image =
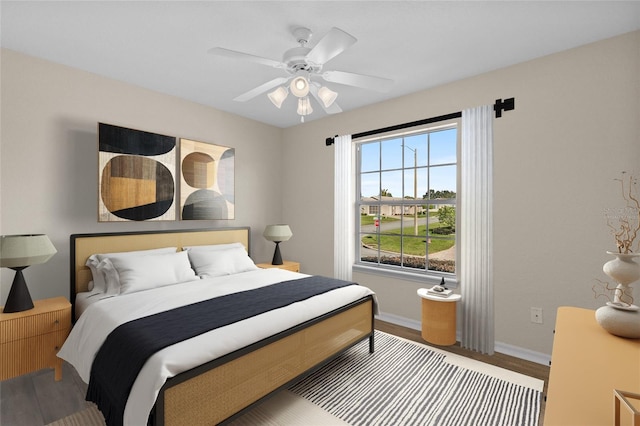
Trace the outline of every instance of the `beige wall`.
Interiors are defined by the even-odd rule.
[[[69,294],[69,236],[74,233],[237,226],[252,226],[252,253],[256,261],[270,260],[274,246],[260,235],[265,225],[280,221],[282,212],[281,193],[276,182],[269,180],[274,170],[281,170],[280,155],[282,130],[210,108],[6,50],[2,50],[1,75],[1,130],[0,197],[3,209],[0,213],[0,228],[3,234],[34,233],[47,233],[59,252],[47,263],[30,267],[24,273],[33,299]],[[214,221],[97,223],[97,125],[98,121],[148,131],[235,147],[235,172],[236,220]],[[1,305],[6,299],[14,272],[3,268],[1,278]]]
[[[306,272],[331,275],[333,271],[333,232],[332,219],[333,197],[333,148],[325,146],[324,138],[340,134],[350,134],[444,114],[483,104],[489,104],[500,98],[516,97],[516,108],[494,122],[494,229],[494,260],[496,341],[539,354],[551,354],[555,313],[558,306],[569,305],[596,309],[603,304],[603,300],[595,300],[591,288],[596,278],[606,279],[600,268],[608,258],[604,251],[615,248],[604,221],[604,208],[621,206],[615,179],[622,170],[640,171],[640,31],[629,34],[524,63],[354,111],[347,112],[285,130],[284,135],[283,218],[293,229],[294,237],[282,246],[285,256],[301,261]],[[353,278],[377,291],[383,313],[417,323],[420,319],[420,303],[415,290],[427,284],[358,273]],[[543,307],[543,325],[530,323],[530,307]]]

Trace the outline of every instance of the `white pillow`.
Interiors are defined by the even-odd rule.
[[[235,248],[241,248],[244,250],[246,250],[243,244],[239,242],[223,244],[210,245],[206,245],[192,246],[184,247],[184,250],[191,251],[218,251],[227,250]]]
[[[106,284],[103,272],[102,272],[97,269],[99,262],[97,255],[94,254],[87,259],[86,266],[91,270],[93,280],[88,284],[88,290],[91,291],[94,289],[102,293],[106,293]]]
[[[104,260],[109,262],[118,275],[120,284],[120,289],[119,294],[126,294],[174,284],[181,283],[198,279],[191,266],[186,252],[174,252],[174,253],[127,257],[116,257]]]
[[[240,246],[230,247],[223,250],[190,250],[187,252],[192,265],[196,272],[201,277],[212,277],[235,274],[259,269],[248,255],[241,243]]]
[[[111,294],[118,294],[119,290],[119,285],[116,277],[106,274],[101,263],[105,259],[117,257],[127,257],[165,253],[175,253],[178,247],[164,247],[166,248],[153,249],[136,251],[99,254],[95,254],[89,257],[85,265],[91,270],[93,278],[93,289],[102,293]]]

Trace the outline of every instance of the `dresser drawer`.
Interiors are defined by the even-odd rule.
[[[34,301],[34,308],[20,312],[8,313],[0,313],[0,380],[4,380],[15,376],[50,367],[55,369],[55,381],[62,380],[62,360],[55,356],[69,334],[71,327],[71,304],[63,297],[53,298]]]
[[[0,344],[0,381],[44,368],[56,368],[60,361],[56,355],[70,332],[70,328],[66,328],[58,331]]]
[[[54,332],[62,330],[69,330],[71,326],[71,320],[70,309],[62,309],[60,310],[38,313],[31,315],[24,315],[4,320],[0,324],[0,344],[11,342],[17,340]]]

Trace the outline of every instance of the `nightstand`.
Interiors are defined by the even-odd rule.
[[[422,288],[417,291],[422,300],[422,327],[421,334],[424,340],[435,345],[447,346],[456,344],[456,302],[461,299],[461,295],[457,294],[452,294],[447,297],[438,296],[429,294],[427,288]]]
[[[0,313],[0,380],[4,380],[44,368],[55,368],[55,381],[62,380],[62,359],[55,356],[69,334],[71,327],[71,305],[67,299],[63,297],[53,298],[34,301],[34,308],[26,311],[11,313]]]
[[[270,263],[261,263],[257,264],[258,267],[263,268],[278,268],[287,270],[295,272],[300,272],[300,263],[298,262],[284,260],[282,265],[273,265]]]

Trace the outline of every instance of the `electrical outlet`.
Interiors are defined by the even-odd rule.
[[[542,308],[532,307],[530,308],[531,322],[533,323],[542,324],[543,322],[543,317],[542,312],[543,312]]]

